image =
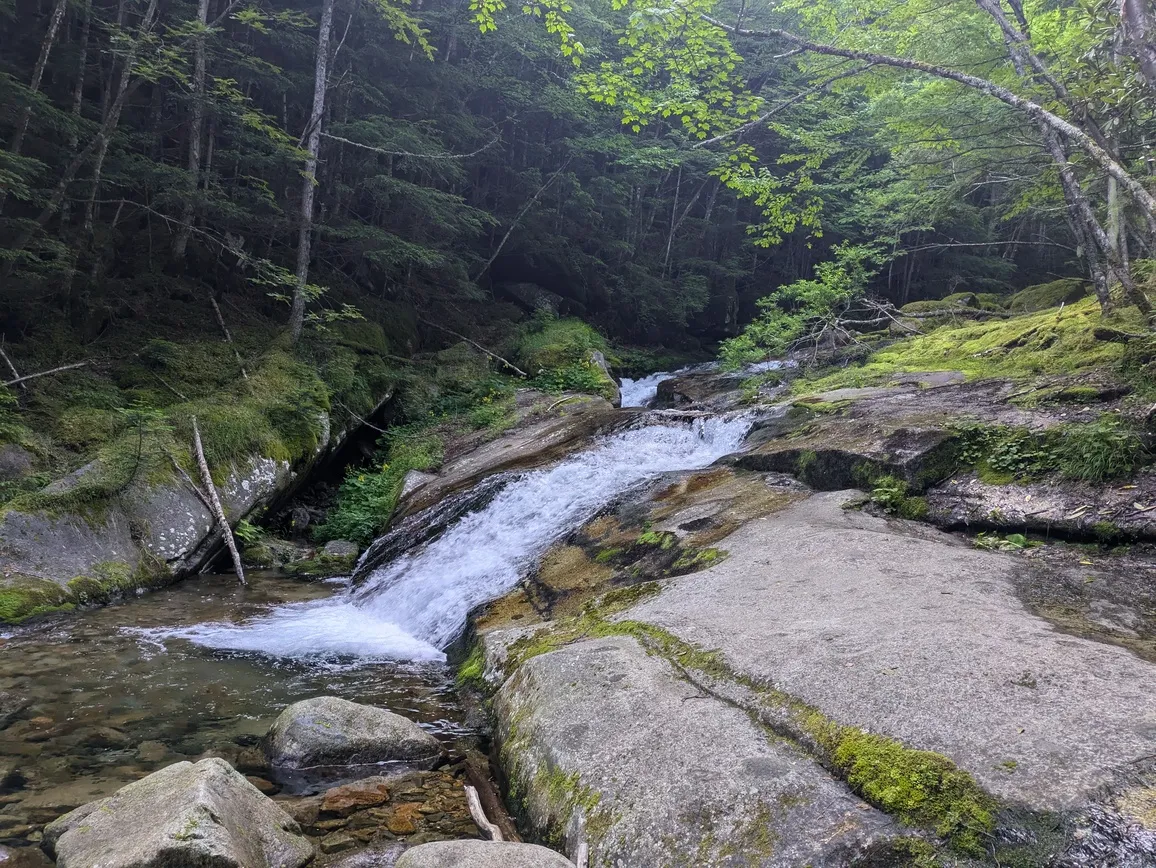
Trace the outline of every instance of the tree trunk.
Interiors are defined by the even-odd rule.
[[[323,0],[316,55],[313,104],[306,132],[307,156],[303,176],[302,197],[299,215],[299,227],[296,270],[296,285],[293,297],[289,323],[291,341],[295,344],[299,339],[303,328],[311,251],[311,245],[316,177],[327,86],[329,53],[335,0]]]
[[[187,169],[188,177],[187,181],[188,197],[182,210],[181,225],[173,242],[173,259],[183,261],[192,231],[195,212],[194,202],[198,190],[205,109],[206,53],[207,26],[210,0],[198,0],[197,20],[199,28],[194,47],[193,98],[189,126],[189,139]]]
[[[80,39],[79,56],[75,86],[73,90],[72,115],[74,123],[80,120],[83,106],[83,95],[87,69],[88,47],[91,28],[91,17],[92,7],[91,0],[85,0],[84,15]],[[60,228],[62,235],[70,219],[70,203],[66,200],[62,203]],[[77,149],[79,140],[74,127],[69,136],[69,151],[74,153]]]
[[[66,11],[66,0],[56,0],[50,18],[47,32],[42,42],[40,52],[34,67],[29,89],[32,95],[38,94],[50,53],[54,44]],[[17,155],[21,153],[23,141],[31,119],[32,105],[28,104],[21,113],[9,150],[12,154]],[[0,191],[0,212],[3,208],[7,197],[6,191]]]
[[[1156,45],[1152,44],[1156,36],[1156,25],[1154,25],[1153,14],[1147,0],[1120,0],[1120,25],[1126,52],[1135,59],[1142,75],[1151,88],[1156,89]]]

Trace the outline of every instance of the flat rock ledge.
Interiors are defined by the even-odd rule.
[[[406,851],[396,863],[396,868],[573,868],[573,863],[557,853],[542,846],[516,843],[462,840],[454,841],[431,842]]]
[[[271,767],[283,769],[305,769],[315,767],[365,765],[396,762],[420,768],[431,768],[441,756],[441,743],[411,720],[383,709],[356,703],[336,697],[322,696],[301,701],[288,706],[274,722],[264,740],[264,750]]]
[[[745,711],[708,694],[686,681],[669,661],[648,654],[631,636],[617,636],[580,642],[527,660],[503,685],[493,700],[503,761],[515,790],[524,794],[523,810],[532,827],[573,855],[582,841],[590,843],[592,865],[661,868],[674,865],[845,866],[887,854],[904,833],[890,817],[862,802],[789,741],[770,737]],[[500,632],[488,635],[486,642],[503,642]]]
[[[202,868],[299,868],[314,857],[312,844],[300,834],[300,826],[222,759],[212,758],[195,763],[179,762],[122,788],[110,797],[91,802],[55,820],[45,829],[43,846],[61,868]]]

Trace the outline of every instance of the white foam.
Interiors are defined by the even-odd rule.
[[[213,623],[149,633],[152,639],[183,638],[210,648],[258,652],[281,657],[301,657],[425,660],[445,659],[441,650],[460,633],[472,608],[507,593],[555,541],[583,523],[630,486],[666,471],[702,468],[738,448],[750,424],[741,416],[700,420],[688,425],[656,425],[609,436],[594,447],[547,469],[530,472],[511,483],[484,509],[467,515],[438,539],[374,571],[363,584],[326,600],[280,605],[244,624]]]

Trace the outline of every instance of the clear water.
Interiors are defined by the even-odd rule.
[[[248,587],[240,587],[233,576],[204,576],[113,606],[9,631],[0,644],[0,708],[14,696],[28,705],[0,733],[0,768],[17,769],[22,781],[0,793],[0,842],[34,842],[42,825],[70,808],[116,791],[127,783],[174,762],[214,753],[237,764],[241,752],[252,751],[282,708],[295,701],[317,695],[335,695],[389,709],[412,718],[447,742],[469,735],[447,666],[428,663],[364,663],[356,667],[319,665],[249,653],[215,651],[184,641],[154,642],[146,631],[174,625],[242,622],[276,605],[302,603],[342,593],[345,588],[253,572]]]
[[[279,605],[245,621],[211,621],[190,626],[143,631],[150,640],[166,644],[179,639],[212,649],[262,653],[286,660],[319,661],[338,668],[359,661],[392,661],[438,662],[444,660],[443,649],[461,633],[470,610],[511,590],[529,567],[558,539],[593,516],[618,495],[639,482],[668,471],[701,468],[738,449],[750,424],[741,414],[680,424],[657,424],[606,437],[594,447],[545,469],[526,473],[506,487],[487,507],[464,517],[438,539],[374,571],[362,585],[325,599]]]

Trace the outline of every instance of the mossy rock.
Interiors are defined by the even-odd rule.
[[[1076,278],[1064,278],[1047,283],[1028,287],[1010,297],[1007,302],[1007,308],[1013,312],[1022,313],[1039,311],[1078,301],[1088,295],[1090,288],[1089,282]]]

